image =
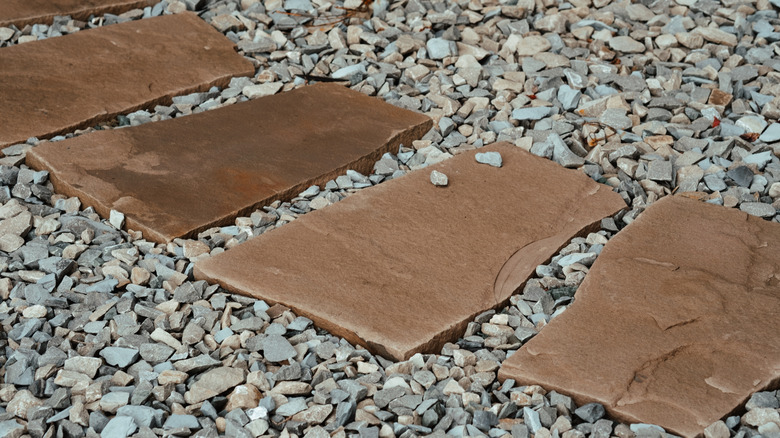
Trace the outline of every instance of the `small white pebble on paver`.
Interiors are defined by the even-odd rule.
[[[443,173],[436,170],[433,170],[430,175],[430,180],[433,185],[442,187],[446,187],[448,184],[448,179],[447,175]]]

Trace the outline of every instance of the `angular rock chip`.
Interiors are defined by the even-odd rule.
[[[499,379],[515,379],[519,385],[534,384],[572,396],[580,404],[601,402],[615,418],[625,422],[657,424],[672,433],[687,437],[701,436],[705,428],[745,403],[752,393],[775,383],[780,377],[780,340],[765,331],[775,326],[780,307],[780,226],[740,212],[680,197],[669,196],[655,203],[607,244],[578,290],[573,305],[502,364]]]
[[[141,9],[155,4],[157,0],[29,0],[3,0],[0,4],[0,27],[7,27],[14,24],[21,30],[25,25],[38,23],[51,24],[55,16],[61,16],[70,15],[73,19],[85,21],[92,15],[116,14],[117,15],[132,9]]]
[[[424,135],[433,123],[426,116],[398,108],[336,84],[319,84],[309,87],[189,116],[125,129],[96,132],[60,142],[43,143],[27,154],[28,165],[51,172],[50,178],[58,192],[79,197],[85,205],[92,206],[106,218],[112,209],[125,213],[127,228],[143,231],[146,238],[162,242],[193,235],[212,226],[232,223],[236,217],[279,199],[289,199],[313,184],[321,185],[350,169],[369,174],[372,166],[384,153],[398,150],[399,143],[408,144]]]
[[[237,368],[221,367],[209,371],[203,374],[200,379],[191,386],[190,390],[186,392],[184,396],[186,401],[191,404],[198,403],[224,392],[231,388],[244,382],[245,375],[243,370]]]
[[[233,76],[248,76],[254,73],[253,65],[235,52],[233,43],[193,13],[184,13],[129,22],[0,49],[0,103],[0,147],[24,141],[31,137],[49,137],[112,119],[118,114],[169,102],[176,95],[208,90],[212,86],[225,86]]]
[[[329,331],[392,359],[405,359],[418,352],[438,352],[444,343],[456,339],[475,315],[506,302],[532,272],[574,236],[593,229],[601,219],[626,207],[620,196],[576,171],[563,169],[558,164],[534,156],[506,142],[476,150],[499,152],[504,160],[500,169],[475,162],[475,150],[360,192],[325,209],[308,214],[293,222],[195,265],[195,277],[215,282],[234,292],[284,304]],[[430,169],[449,175],[447,188],[429,184]]]

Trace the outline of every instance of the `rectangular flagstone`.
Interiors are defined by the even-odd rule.
[[[389,358],[404,359],[418,352],[438,352],[445,342],[455,341],[475,315],[505,303],[536,269],[574,236],[593,229],[601,219],[626,207],[620,196],[577,171],[567,169],[509,144],[503,143],[458,155],[446,161],[362,191],[324,209],[307,214],[290,223],[195,265],[196,278],[216,282],[228,290],[290,307],[331,332]],[[498,168],[476,162],[474,152],[495,151],[503,156],[503,167]],[[429,181],[434,168],[448,176],[449,186],[439,188]]]
[[[432,122],[427,116],[397,107],[337,84],[318,84],[189,116],[127,128],[98,131],[59,142],[42,143],[26,154],[28,166],[47,170],[57,192],[79,197],[85,205],[94,207],[106,219],[113,209],[125,214],[127,228],[142,231],[147,239],[166,242],[178,237],[190,237],[212,226],[231,224],[238,215],[248,215],[255,209],[279,199],[290,199],[313,184],[321,185],[352,168],[367,175],[377,160],[386,152],[396,152],[401,143],[408,145],[430,129]]]
[[[64,16],[68,15],[77,20],[87,20],[91,15],[118,14],[134,9],[141,9],[155,4],[158,0],[1,0],[0,5],[0,27],[6,27],[13,25],[20,29],[29,24],[52,24],[54,16]]]
[[[214,85],[225,86],[233,76],[248,76],[254,73],[253,64],[236,53],[233,43],[193,13],[184,13],[140,20],[78,32],[74,34],[17,45],[0,49],[0,147],[25,141],[31,137],[48,137],[110,120],[119,114],[170,102],[172,96],[207,90]]]
[[[573,305],[501,365],[499,379],[515,379],[519,385],[534,384],[572,396],[579,404],[599,402],[616,418],[625,422],[657,424],[672,433],[687,437],[701,436],[703,429],[740,407],[753,392],[775,387],[780,377],[780,343],[775,330],[780,309],[780,226],[739,211],[669,195],[649,207],[640,217],[609,241],[578,290]]]

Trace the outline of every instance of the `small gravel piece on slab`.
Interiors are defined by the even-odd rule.
[[[446,187],[448,184],[448,176],[443,173],[436,170],[433,170],[430,175],[430,179],[432,184],[436,186]]]
[[[476,161],[483,164],[487,164],[494,167],[502,167],[502,157],[500,153],[493,151],[489,151],[491,152],[476,153],[475,156]]]

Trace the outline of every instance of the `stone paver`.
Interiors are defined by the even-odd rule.
[[[82,21],[88,19],[91,15],[120,14],[132,9],[141,8],[155,4],[157,0],[3,0],[0,4],[0,27],[15,25],[20,29],[26,25],[39,23],[51,24],[55,16],[62,16],[69,15],[73,18]]]
[[[254,73],[253,65],[235,52],[234,44],[194,14],[184,13],[124,23],[0,49],[0,147],[24,141],[31,137],[47,137],[108,120],[121,113],[169,102],[172,96],[206,90],[215,85],[224,87],[233,76],[246,76]]]
[[[51,171],[51,179],[57,192],[78,197],[107,219],[112,209],[125,214],[127,228],[143,231],[146,238],[162,241],[193,235],[212,226],[229,224],[239,215],[247,215],[254,209],[280,199],[290,199],[312,184],[323,184],[350,169],[370,174],[372,166],[384,153],[398,150],[399,143],[409,144],[423,135],[433,124],[428,117],[390,105],[337,84],[320,84],[189,116],[124,129],[95,132],[64,141],[41,144],[26,155],[29,166]]]
[[[430,167],[448,176],[448,187],[432,185],[428,168],[362,191],[321,211],[317,211],[221,254],[195,264],[195,277],[213,281],[234,292],[284,304],[329,331],[390,358],[405,359],[417,352],[438,352],[445,342],[454,341],[476,314],[506,302],[540,263],[544,262],[573,237],[598,225],[600,219],[625,207],[621,198],[607,187],[596,183],[579,172],[566,170],[555,163],[530,154],[505,142],[476,150],[500,152],[503,162],[500,168],[476,162],[475,151],[462,154]]]
[[[703,433],[704,428],[733,411],[754,392],[773,384],[780,378],[780,342],[773,333],[780,308],[780,226],[735,210],[670,196],[654,204],[609,242],[578,290],[574,304],[503,364],[498,377],[515,379],[519,385],[534,384],[572,396],[578,403],[600,402],[621,421],[661,425],[669,432],[692,438]]]

